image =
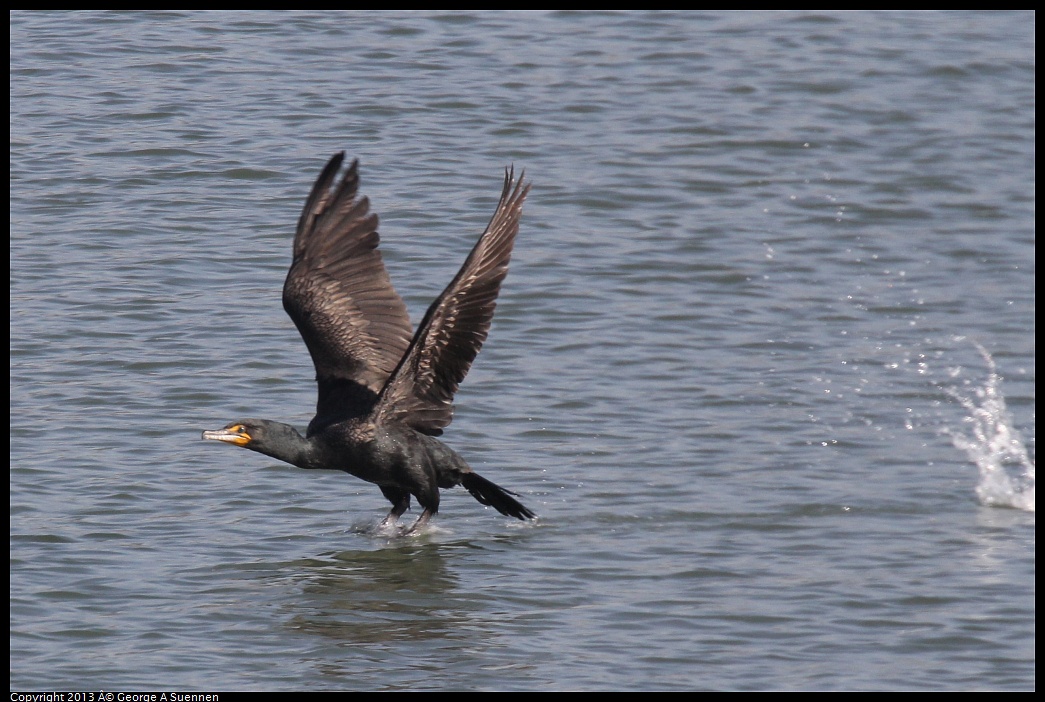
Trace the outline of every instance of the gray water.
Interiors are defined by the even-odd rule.
[[[1035,688],[1035,526],[1033,471],[1035,420],[1035,15],[1031,13],[14,13],[10,16],[11,56],[11,689],[381,690],[1028,689]],[[375,487],[341,473],[303,471],[250,452],[200,441],[200,431],[249,415],[307,425],[315,402],[311,360],[279,301],[295,223],[310,185],[330,154],[343,149],[361,161],[363,190],[380,216],[384,258],[415,322],[454,273],[491,214],[509,163],[534,183],[490,338],[457,396],[456,419],[443,438],[489,479],[515,491],[541,518],[532,526],[501,517],[460,490],[446,492],[434,525],[418,537],[386,538],[373,530],[389,506]],[[1010,498],[984,488],[985,465],[1011,477]]]

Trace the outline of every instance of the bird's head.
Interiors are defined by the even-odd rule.
[[[202,433],[202,439],[219,441],[246,448],[290,462],[305,441],[297,431],[290,425],[262,419],[242,419],[230,423],[220,430],[207,430]]]
[[[249,447],[253,441],[259,440],[264,433],[260,420],[247,419],[233,422],[218,430],[204,430],[201,437],[205,440],[214,440],[229,443],[243,447]]]

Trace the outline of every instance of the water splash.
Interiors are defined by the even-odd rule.
[[[975,344],[988,367],[988,376],[983,386],[973,388],[971,397],[958,388],[944,387],[944,392],[960,403],[967,413],[962,430],[945,430],[951,437],[953,444],[964,452],[979,467],[980,479],[975,491],[981,503],[988,506],[1010,507],[1035,512],[1035,465],[1020,434],[1016,429],[1001,392],[1002,377],[998,375],[995,362],[986,349],[979,344]]]

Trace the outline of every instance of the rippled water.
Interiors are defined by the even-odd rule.
[[[1034,466],[1035,15],[1030,13],[15,13],[11,14],[11,689],[21,689],[1033,689],[1035,685],[1035,514],[1031,503],[982,498],[985,454],[1018,479]],[[514,162],[535,183],[490,338],[458,395],[456,420],[443,437],[481,473],[516,492],[542,517],[533,527],[502,518],[460,490],[445,493],[435,525],[419,538],[382,539],[370,529],[388,509],[377,489],[341,473],[305,472],[251,453],[199,441],[199,431],[245,415],[307,424],[315,400],[310,359],[279,301],[294,224],[310,185],[329,155],[343,148],[362,161],[363,190],[382,217],[383,255],[415,322],[457,269],[495,207],[503,167]],[[990,448],[1002,424],[1017,464]]]

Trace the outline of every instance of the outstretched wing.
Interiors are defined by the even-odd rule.
[[[529,190],[522,177],[516,183],[513,169],[506,172],[501,198],[493,218],[454,279],[428,309],[405,355],[383,389],[374,412],[380,421],[399,421],[427,435],[438,436],[451,421],[453,414],[453,396],[486,338],[492,319],[500,286],[507,273],[509,260],[518,230],[522,204]]]
[[[301,215],[293,245],[293,260],[284,285],[283,305],[305,341],[314,362],[319,392],[316,419],[368,411],[410,344],[411,330],[406,307],[392,285],[379,252],[378,215],[369,212],[368,198],[356,198],[359,184],[358,161],[352,163],[337,186],[333,187],[344,159],[343,151],[331,158],[314,185]]]

